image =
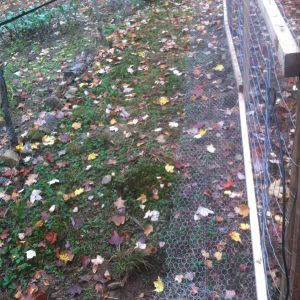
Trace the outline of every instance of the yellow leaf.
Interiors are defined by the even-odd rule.
[[[34,225],[35,228],[39,228],[43,226],[44,222],[43,220],[38,220],[40,221],[37,221]]]
[[[139,53],[138,51],[138,56],[143,57],[141,58],[145,58],[145,52],[144,51],[140,51]]]
[[[174,166],[172,165],[167,164],[165,167],[165,170],[169,173],[174,173]]]
[[[224,70],[224,66],[221,64],[217,64],[219,65],[215,65],[217,66],[213,69],[216,71],[223,71]]]
[[[147,202],[147,196],[145,194],[141,194],[137,199],[139,201],[143,204],[146,202]]]
[[[204,129],[200,129],[197,135],[194,136],[195,139],[199,139],[203,137],[203,135],[204,137],[207,131],[207,130],[205,127]]]
[[[240,229],[243,230],[249,230],[250,229],[250,225],[247,223],[241,223],[240,225]]]
[[[89,160],[87,161],[94,160],[97,158],[98,154],[94,152],[93,152],[89,154],[87,159]]]
[[[78,188],[80,189],[76,189],[74,192],[75,197],[76,196],[81,195],[84,191],[84,189],[82,188]]]
[[[74,254],[73,254],[69,251],[62,251],[64,252],[60,252],[58,255],[59,260],[64,261],[62,262],[66,263],[73,260],[74,256]]]
[[[32,144],[31,145],[31,149],[36,150],[34,149],[38,149],[39,143],[34,143]]]
[[[215,252],[214,256],[218,262],[219,261],[222,259],[222,252]]]
[[[79,122],[75,122],[72,124],[72,128],[74,128],[76,130],[81,128],[81,123]]]
[[[249,209],[248,205],[244,204],[241,204],[239,207],[239,214],[244,218],[249,216]]]
[[[53,145],[55,141],[55,137],[46,135],[44,137],[43,135],[42,141],[44,145]]]
[[[242,243],[240,236],[240,234],[238,232],[234,231],[233,231],[229,233],[230,238],[234,241]]]
[[[155,281],[153,283],[155,287],[154,291],[158,293],[159,293],[163,292],[164,288],[164,284],[160,277],[157,277],[159,278]]]
[[[114,118],[110,120],[110,125],[115,125],[117,123],[116,118],[115,120]]]
[[[22,152],[24,149],[24,147],[23,143],[19,143],[15,148],[17,151]]]
[[[164,97],[160,97],[158,102],[160,102],[158,103],[162,106],[166,105],[169,101],[169,99],[167,97],[163,96]]]
[[[282,216],[278,215],[275,215],[274,220],[275,218],[276,223],[280,225],[280,223],[281,225],[283,220]]]

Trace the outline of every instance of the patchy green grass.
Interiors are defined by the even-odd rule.
[[[52,134],[56,139],[53,145],[40,145],[30,153],[31,159],[20,166],[22,172],[16,176],[18,180],[4,191],[10,197],[15,193],[13,199],[1,204],[1,208],[7,209],[7,214],[0,226],[1,231],[8,230],[9,238],[1,248],[0,268],[6,271],[1,279],[1,289],[16,290],[18,284],[25,288],[35,272],[42,269],[69,285],[75,278],[68,277],[67,269],[83,267],[80,257],[85,256],[93,259],[98,255],[103,256],[113,279],[121,279],[126,275],[151,266],[150,259],[158,251],[158,244],[165,232],[170,209],[169,195],[176,177],[176,168],[172,173],[166,170],[166,164],[174,165],[172,144],[176,143],[179,128],[169,128],[169,121],[179,121],[182,108],[182,100],[176,93],[181,90],[182,78],[168,69],[175,68],[183,72],[187,61],[183,48],[187,45],[182,32],[166,22],[166,18],[184,16],[175,6],[169,12],[169,7],[157,4],[160,11],[158,16],[156,9],[146,9],[146,16],[150,25],[141,23],[141,17],[135,17],[139,25],[135,38],[128,36],[130,32],[124,25],[125,34],[119,36],[118,28],[107,27],[115,52],[100,48],[106,57],[94,62],[92,77],[78,83],[76,107],[70,100],[69,116],[60,121],[58,132]],[[18,64],[9,61],[7,69],[10,74],[24,67],[42,73],[44,77],[53,80],[62,60],[74,58],[74,53],[86,47],[90,39],[79,39],[76,34],[73,39],[57,45],[49,51],[50,55],[40,60],[34,60],[19,53]],[[8,76],[10,95],[14,94],[16,89],[25,89],[34,95],[29,86],[36,76],[32,75],[12,86],[15,75]],[[176,48],[162,52],[161,33],[164,30],[177,35]],[[123,215],[125,219],[120,226],[111,221],[112,217],[121,213],[115,208],[115,201],[120,197],[125,200]],[[145,218],[146,211],[157,211],[161,214],[158,222]],[[42,199],[31,204],[29,200],[34,190],[41,190]],[[115,230],[122,239],[118,246],[109,242]],[[43,49],[44,45],[36,44],[31,47],[32,58]],[[75,256],[64,262],[60,255],[65,251],[69,251]],[[30,174],[37,174],[36,183],[24,184]],[[70,139],[68,143],[57,140],[60,134],[68,134]],[[42,140],[40,137],[24,138],[24,144]],[[27,260],[26,255],[27,250],[34,250],[37,256]],[[86,290],[83,297],[93,300],[94,292]],[[158,101],[161,96],[167,97],[169,102],[161,106]],[[144,234],[145,225],[153,225],[153,232]],[[141,237],[146,246],[142,250],[136,246]],[[106,184],[102,184],[103,176],[111,175],[111,181]],[[161,133],[167,140],[158,144],[157,137]],[[110,70],[104,74],[97,71],[108,65]],[[119,46],[123,38],[129,41],[125,47]],[[125,118],[120,113],[122,107],[129,114]],[[54,241],[48,238],[49,233],[58,235]],[[92,272],[90,266],[83,266],[86,273]],[[100,82],[95,86],[91,85],[93,78]],[[80,128],[74,130],[74,122],[80,123]],[[132,92],[123,92],[126,87],[132,88]],[[60,182],[52,185],[48,183],[55,179]],[[111,130],[111,126],[116,126],[118,131]],[[94,154],[94,158],[89,160],[89,154]],[[20,239],[20,233],[24,233],[25,237]],[[32,159],[37,159],[36,163],[32,165]]]

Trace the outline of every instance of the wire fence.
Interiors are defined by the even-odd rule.
[[[277,299],[280,294],[281,281],[287,279],[287,269],[285,248],[286,202],[291,196],[288,188],[289,178],[291,167],[294,162],[292,156],[292,142],[295,124],[296,91],[293,80],[284,78],[264,20],[258,7],[258,1],[227,0],[230,30],[233,36],[240,67],[243,77],[244,93],[247,109],[247,121],[248,125],[257,201],[263,254],[263,261],[268,284],[267,289],[269,299]]]

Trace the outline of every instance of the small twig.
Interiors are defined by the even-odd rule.
[[[129,220],[130,219],[143,230],[144,230],[144,227],[142,225],[135,217],[129,216]]]

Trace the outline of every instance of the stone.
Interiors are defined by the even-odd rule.
[[[19,163],[19,156],[16,152],[11,149],[7,149],[9,150],[6,150],[1,153],[0,154],[0,160],[7,164],[8,165],[12,167],[16,167]]]
[[[102,179],[102,184],[105,185],[109,184],[110,183],[112,178],[111,175],[105,175]]]
[[[64,96],[66,99],[70,99],[74,98],[76,93],[78,90],[78,88],[73,86],[70,86],[69,88],[64,95]]]
[[[62,106],[59,99],[55,96],[50,96],[45,99],[45,106],[51,109],[52,110],[56,110],[61,108]]]
[[[49,113],[47,113],[44,119],[46,123],[41,126],[41,130],[46,133],[49,134],[57,129],[58,125],[58,121],[56,117],[53,115]]]

